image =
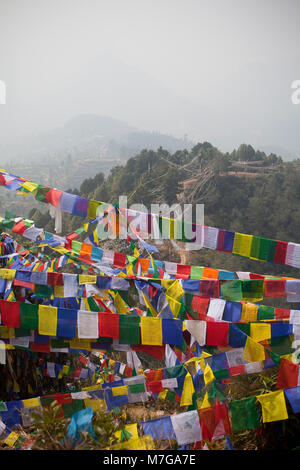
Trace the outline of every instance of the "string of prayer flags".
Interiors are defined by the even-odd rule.
[[[204,247],[215,250],[231,252],[233,254],[249,258],[254,259],[283,264],[294,267],[300,267],[300,247],[298,244],[266,239],[267,238],[250,235],[199,225],[195,225],[195,235],[193,240],[197,243],[201,242]],[[0,185],[10,190],[21,191],[33,194],[36,199],[42,202],[49,203],[56,207],[60,204],[61,211],[65,211],[82,217],[86,217],[92,215],[94,220],[96,210],[101,206],[107,208],[107,204],[100,202],[86,199],[79,196],[64,192],[53,194],[53,189],[45,186],[39,185],[26,179],[11,175],[3,170],[0,173]],[[140,226],[142,220],[148,221],[144,225],[143,230],[148,233],[158,220],[159,229],[162,229],[162,222],[169,227],[170,236],[174,239],[192,242],[184,237],[185,230],[175,230],[175,220],[159,217],[153,214],[145,214],[136,212],[135,216],[130,220],[130,209],[118,208],[118,214],[122,213],[130,223],[129,225],[136,231],[135,222]],[[119,218],[115,217],[112,224],[112,229],[114,230],[113,225],[119,224]],[[151,224],[147,224],[150,217]],[[19,230],[23,231],[24,225]]]
[[[195,436],[199,436],[199,426],[202,434],[202,439],[212,440],[225,434],[231,434],[231,425],[235,431],[247,429],[253,429],[259,426],[260,418],[255,404],[256,400],[261,403],[263,412],[263,421],[266,422],[287,419],[286,409],[284,400],[283,391],[279,391],[257,396],[235,401],[229,403],[229,409],[231,416],[231,422],[230,422],[227,408],[225,404],[221,405],[217,402],[216,406],[211,406],[207,403],[208,407],[202,407],[196,411],[199,417],[196,421],[194,413],[194,424],[190,423],[191,412],[174,415],[170,418],[174,433],[170,433],[171,436],[175,435],[178,442],[186,440],[186,443],[192,439],[191,435]],[[20,402],[6,403],[9,414],[1,413],[6,426],[13,426],[21,421],[17,411],[46,405],[45,396],[31,400],[24,400]],[[64,413],[66,417],[68,413],[68,407],[74,399],[78,402],[83,400],[85,404],[85,408],[88,408],[93,400],[85,398],[80,392],[79,394],[53,395],[53,398],[63,405]],[[106,384],[106,387],[110,388],[110,395],[121,398],[121,403],[128,401],[125,396],[125,389],[122,380],[113,384]],[[295,406],[299,399],[295,389],[287,389],[292,391],[285,394],[291,398]],[[147,423],[149,431],[153,438],[158,431],[154,422],[151,432],[151,420]],[[103,398],[103,391],[98,392],[102,395],[97,396],[97,400]],[[137,391],[128,383],[129,388],[133,392]],[[91,397],[97,392],[90,391]],[[186,417],[188,423],[184,422]]]
[[[0,255],[5,269],[0,269],[0,310],[1,314],[0,339],[0,363],[5,363],[6,357],[12,373],[10,388],[15,393],[19,393],[20,385],[5,349],[22,349],[26,351],[52,352],[127,351],[127,365],[108,360],[102,372],[107,383],[95,368],[89,366],[83,372],[66,364],[55,364],[48,361],[40,369],[45,376],[56,378],[69,377],[98,379],[103,388],[76,398],[70,394],[54,396],[62,406],[64,416],[87,418],[88,428],[92,434],[91,421],[94,411],[103,407],[108,410],[130,403],[147,401],[150,396],[167,400],[171,397],[183,406],[197,407],[197,399],[205,388],[201,408],[144,423],[143,430],[150,435],[138,438],[136,424],[119,434],[119,448],[154,448],[154,438],[175,438],[180,446],[205,440],[213,441],[233,432],[257,428],[260,423],[260,403],[263,423],[288,419],[285,396],[294,410],[299,410],[299,365],[292,362],[292,340],[300,335],[300,315],[295,310],[257,305],[263,298],[285,298],[293,303],[300,300],[300,280],[281,277],[264,276],[248,272],[232,272],[206,267],[199,267],[143,258],[136,248],[134,257],[99,248],[101,223],[116,235],[129,225],[138,236],[140,248],[148,248],[141,238],[154,226],[160,231],[165,225],[171,239],[187,241],[177,221],[148,214],[135,213],[51,188],[0,171],[0,184],[23,195],[33,194],[37,200],[51,205],[51,214],[56,218],[56,231],[61,223],[61,211],[94,219],[66,237],[60,237],[35,227],[33,221],[8,215],[0,219],[1,226],[34,242],[37,247],[47,246],[60,255],[60,259],[37,257],[5,236],[0,238]],[[194,226],[195,241],[207,248],[253,259],[300,267],[300,245],[204,226]],[[278,365],[277,391],[226,403],[220,384],[240,374],[253,374]],[[49,397],[7,402],[0,414],[7,429],[21,423],[20,410],[24,411],[24,422],[29,422],[31,409],[43,407]],[[165,358],[166,368],[143,373],[137,351],[143,351],[159,359]],[[74,275],[57,272],[67,262],[82,264],[82,274]],[[145,311],[130,306],[128,291],[132,287],[136,289]],[[13,291],[14,286],[29,291],[36,304],[27,304]],[[90,225],[98,222],[98,226],[91,236],[87,235]],[[78,242],[78,236],[85,232],[87,237],[84,242]],[[75,437],[78,423],[72,422]]]
[[[236,280],[232,285],[232,281],[227,284],[221,283],[221,290],[219,293],[218,284],[207,284],[205,288],[205,282],[203,281],[192,287],[193,280],[182,280],[182,288],[179,283],[181,294],[190,290],[199,290],[202,295],[210,295],[217,298],[220,295],[228,300],[233,298],[231,291],[238,288],[239,292],[235,299],[240,301],[243,297],[243,292],[247,291],[247,296],[243,298],[256,301],[258,297],[257,290],[254,283],[264,282],[264,285],[271,280],[275,287],[278,283],[279,292],[273,290],[274,295],[284,296],[289,294],[287,290],[279,287],[286,284],[289,280],[282,280],[278,279],[272,280],[268,279],[260,280],[251,279],[249,280],[245,279],[243,280]],[[29,288],[29,283],[38,283],[45,286],[49,277],[48,286],[44,288],[45,292],[39,287],[35,287],[37,295],[44,297],[51,295],[50,287],[54,288],[54,292],[62,291],[58,296],[68,295],[64,289],[58,287],[65,284],[65,274],[55,273],[50,273],[39,281],[35,276],[34,272],[22,271],[24,272],[17,271],[14,282],[26,284]],[[76,281],[76,285],[79,286],[83,279],[86,279],[87,285],[91,282],[95,283],[95,277],[85,276],[85,278],[80,278],[80,282]],[[112,283],[105,288],[113,288],[117,281],[121,281],[121,279],[112,279],[108,282]],[[300,280],[294,280],[293,289],[300,289]],[[170,289],[169,293],[171,292],[176,298],[168,296],[175,303],[177,298],[181,298],[177,294]],[[268,296],[273,294],[271,290],[271,294],[266,291]],[[296,301],[296,297],[290,300]],[[97,286],[99,278],[97,276]],[[151,313],[155,316],[155,311]],[[51,279],[48,275],[52,275]],[[77,276],[72,276],[76,278]],[[0,276],[1,278],[1,269]]]

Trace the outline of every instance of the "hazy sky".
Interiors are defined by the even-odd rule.
[[[5,81],[7,88],[6,105],[0,105],[0,138],[3,143],[9,138],[15,139],[24,134],[39,132],[63,125],[66,120],[80,113],[95,113],[121,119],[136,127],[168,133],[181,137],[185,134],[197,141],[207,140],[223,150],[231,150],[242,142],[250,143],[256,147],[272,145],[300,153],[300,105],[293,105],[291,99],[291,82],[300,78],[300,0],[37,0],[0,0],[0,80]]]

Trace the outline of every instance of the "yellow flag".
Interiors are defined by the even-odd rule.
[[[128,390],[126,385],[124,386],[112,387],[112,394],[113,396],[128,395]]]
[[[31,192],[33,192],[36,188],[37,190],[38,185],[35,183],[28,181],[27,181],[23,183],[22,182],[21,186]]]
[[[114,302],[116,309],[118,313],[124,314],[128,313],[129,307],[126,306],[126,304],[118,292],[117,292],[114,297]]]
[[[39,334],[44,335],[56,336],[57,328],[57,309],[58,308],[49,306],[43,305],[39,305],[38,314],[38,328]]]
[[[204,370],[204,378],[205,386],[209,385],[209,384],[215,380],[215,377],[211,368],[208,363],[206,366]]]
[[[210,357],[213,355],[209,353],[208,353],[204,351],[203,351],[201,355],[201,357],[205,358]]]
[[[294,357],[294,354],[296,353],[292,353],[290,354],[289,354],[281,356],[281,358],[283,358],[289,360],[289,361],[297,364],[298,362],[297,358]]]
[[[159,314],[158,313],[154,308],[151,303],[144,294],[142,291],[142,295],[147,308],[148,308],[154,317],[155,317]]]
[[[23,400],[24,408],[38,407],[40,406],[40,402],[39,398],[31,398],[33,399],[29,399]]]
[[[128,276],[131,275],[135,275],[134,270],[133,272],[133,267],[130,263],[130,265],[126,266],[126,273]],[[125,278],[125,275],[124,276]]]
[[[258,305],[253,304],[249,303],[244,303],[246,304],[242,304],[241,321],[242,322],[253,322],[257,321]]]
[[[197,357],[193,357],[191,358],[187,361],[186,362],[185,364],[195,363],[195,364],[199,363],[201,358]]]
[[[19,436],[17,433],[13,432],[11,432],[6,438],[4,441],[4,443],[8,445],[9,447],[13,447],[17,440],[18,440]]]
[[[129,432],[131,435],[130,439],[129,440],[133,439],[137,439],[139,438],[138,434],[137,423],[132,423],[134,424],[129,424],[125,426],[125,430]],[[116,431],[115,434],[116,438],[121,442],[121,431]]]
[[[162,318],[145,317],[141,317],[141,339],[142,345],[157,345],[162,346]]]
[[[14,338],[15,336],[15,328],[12,327],[0,326],[0,338],[6,339],[10,338]],[[7,344],[6,346],[8,346]]]
[[[193,383],[192,377],[190,373],[188,372],[185,377],[182,394],[181,399],[180,406],[188,406],[193,404],[193,394],[195,393],[195,389]]]
[[[184,291],[179,281],[180,280],[174,280],[171,285],[170,284],[166,291],[166,295],[178,301],[184,294]]]
[[[288,419],[288,416],[285,399],[284,393],[283,389],[278,391],[272,392],[265,394],[256,396],[257,400],[261,403],[262,409],[263,422],[269,422],[283,420]]]
[[[73,349],[82,349],[91,351],[91,344],[90,346],[91,341],[90,340],[82,339],[73,339],[71,340],[70,341],[70,348]]]
[[[166,295],[166,298],[171,311],[173,314],[175,318],[177,318],[181,307],[181,303],[176,300],[173,298]]]
[[[253,236],[251,235],[241,234],[237,232],[235,234],[232,252],[234,254],[238,254],[246,257],[250,257],[251,247]]]
[[[155,449],[154,442],[151,435],[145,435],[137,439],[129,439],[129,441],[127,441],[108,447],[107,450],[150,450]]]
[[[94,219],[95,218],[97,214],[97,210],[98,208],[101,204],[100,202],[93,200],[89,200],[88,213],[88,217],[92,219]]]
[[[86,308],[84,308],[88,311],[92,311],[91,310],[90,306],[86,297],[85,297],[82,299],[84,303]]]
[[[174,279],[161,279],[161,284],[166,290],[167,291],[169,287],[171,287],[174,281]]]
[[[207,353],[204,351],[203,350],[199,360],[199,363],[202,371],[204,372],[204,371],[206,367],[205,358],[209,357],[210,356],[212,355],[208,353]]]
[[[90,386],[84,387],[82,387],[81,390],[84,391],[91,391],[98,390],[102,389],[102,388],[101,384],[97,385],[95,384]]]
[[[257,342],[263,341],[271,338],[271,325],[266,323],[251,323],[250,326],[250,335],[253,340]]]
[[[99,243],[98,235],[96,230],[94,230],[93,232],[94,240],[94,244],[95,242],[97,246]]]
[[[208,394],[208,392],[206,392],[204,396],[204,398],[201,405],[200,409],[204,408],[211,407],[211,405],[209,401]]]
[[[91,406],[93,409],[93,411],[97,411],[98,410],[103,412],[106,411],[106,403],[104,399],[98,399],[94,400],[89,398],[84,398],[85,408],[87,408]],[[96,387],[92,388],[95,389],[95,388]]]
[[[30,194],[30,192],[18,191],[17,190],[17,195],[25,197],[28,197]]]
[[[61,254],[65,254],[70,252],[71,251],[61,246],[59,247],[51,247],[51,249],[53,249],[55,251],[59,252]],[[72,260],[69,261],[73,262]]]
[[[70,368],[71,367],[67,365],[63,365],[63,367],[59,372],[58,378],[62,378],[63,376],[68,374]]]
[[[13,280],[14,280],[15,276],[15,274],[16,270],[12,269],[0,269],[0,279]]]
[[[165,399],[168,392],[168,389],[165,389],[161,391],[158,396],[159,399],[163,399],[163,400]]]
[[[64,285],[56,285],[58,286],[54,286],[54,297],[63,298],[64,296]]]
[[[150,253],[150,257],[151,265],[154,272],[155,270],[155,268],[153,258]]]
[[[87,275],[79,274],[79,284],[96,284],[97,280],[97,276],[95,275]]]
[[[250,362],[254,362],[261,361],[265,360],[265,351],[264,347],[260,344],[256,342],[251,338],[247,336],[246,344],[244,350],[243,359]]]

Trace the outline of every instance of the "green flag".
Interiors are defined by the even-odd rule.
[[[20,327],[29,330],[37,330],[38,328],[38,305],[22,303],[19,303],[20,311]]]
[[[259,427],[260,423],[260,420],[256,405],[256,398],[257,397],[253,396],[238,400],[229,403],[229,409],[231,413],[232,421],[232,427],[233,431],[242,431],[248,429],[253,429]]]
[[[130,316],[123,314],[119,314],[119,344],[140,344],[140,327],[139,329],[140,318],[137,316]]]

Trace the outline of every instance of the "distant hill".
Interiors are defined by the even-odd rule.
[[[48,162],[59,162],[69,156],[74,160],[90,158],[97,159],[107,158],[112,159],[127,159],[145,148],[156,150],[160,145],[172,152],[185,148],[191,148],[193,144],[186,139],[179,139],[172,136],[138,129],[122,121],[110,117],[91,114],[83,114],[74,117],[66,122],[64,126],[33,136],[28,136],[10,144],[0,148],[1,162],[9,162],[11,166],[21,162],[32,163],[37,162],[41,163]]]
[[[163,147],[172,153],[180,149],[191,148],[193,144],[184,139],[179,139],[168,135],[140,130],[124,122],[110,117],[91,114],[84,114],[76,116],[69,120],[61,127],[36,135],[20,139],[6,147],[0,145],[0,155],[1,167],[16,175],[21,176],[51,187],[55,187],[65,190],[79,188],[83,181],[93,177],[98,173],[108,176],[112,168],[124,165],[128,159],[136,155],[143,149],[147,148],[156,151],[159,147]],[[15,201],[5,191],[2,197],[10,209],[17,214],[26,213],[33,207],[39,206],[30,198]]]

